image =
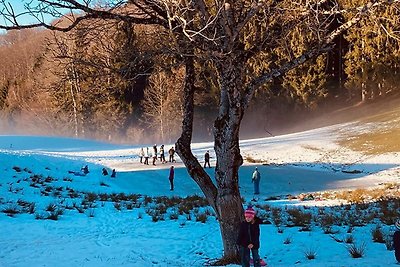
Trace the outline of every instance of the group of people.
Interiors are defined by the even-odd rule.
[[[106,168],[103,168],[102,171],[102,175],[104,176],[108,176],[108,172]],[[116,171],[117,170],[113,169],[111,174],[111,178],[115,178],[116,176]]]
[[[149,147],[145,147],[147,148],[145,149],[142,147],[139,152],[140,163],[142,163],[146,165],[149,165],[149,159],[151,156],[152,160],[152,164],[155,165],[158,158],[158,156],[161,163],[166,163],[164,147],[164,145],[160,145],[160,149],[158,152],[157,144],[155,144],[152,148],[152,152],[149,151]],[[176,162],[176,161],[174,157],[175,153],[175,149],[172,147],[168,150],[169,158],[169,162],[174,163],[172,162]]]
[[[75,171],[69,170],[68,173],[73,174],[76,176],[85,176],[90,172],[89,169],[88,165],[84,165],[80,170],[81,171]],[[108,176],[108,170],[106,168],[102,168],[102,175],[104,176]],[[114,168],[111,173],[111,177],[114,178],[116,177],[116,171]]]

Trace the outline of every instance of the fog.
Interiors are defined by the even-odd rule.
[[[348,103],[347,106],[342,103],[333,102],[327,103],[323,106],[315,110],[298,110],[289,112],[279,108],[272,108],[267,105],[263,106],[251,106],[246,112],[241,125],[240,139],[245,139],[274,136],[307,130],[354,120],[367,116],[375,114],[384,110],[389,110],[400,106],[400,97],[391,97],[364,103]],[[0,121],[0,134],[5,135],[30,135],[51,136],[74,137],[73,129],[67,127],[61,128],[57,128],[53,125],[59,125],[59,122],[52,123],[51,120],[25,114],[18,117],[13,116],[13,119],[6,119],[4,115]],[[85,131],[85,136],[77,136],[83,139],[91,139],[109,142],[119,144],[135,144],[174,143],[180,135],[180,125],[173,129],[168,129],[168,136],[161,141],[158,128],[152,129],[137,127],[131,127],[118,132],[93,132]],[[200,119],[196,116],[194,123],[193,142],[198,142],[213,141],[213,127],[215,112],[209,118],[203,117]]]

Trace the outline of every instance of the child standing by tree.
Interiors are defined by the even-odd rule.
[[[245,221],[242,222],[240,226],[238,239],[237,243],[240,247],[240,252],[242,267],[250,267],[250,251],[251,251],[254,263],[254,267],[260,267],[260,260],[259,251],[260,243],[259,239],[260,235],[260,227],[259,229],[260,220],[256,216],[256,211],[252,207],[248,207],[245,211]]]
[[[400,219],[399,219],[395,222],[395,226],[396,230],[393,236],[393,242],[395,254],[395,258],[396,258],[398,264],[400,264]]]

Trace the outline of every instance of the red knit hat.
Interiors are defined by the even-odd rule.
[[[254,218],[256,214],[256,211],[251,207],[250,207],[246,209],[245,212],[245,217],[247,217]]]

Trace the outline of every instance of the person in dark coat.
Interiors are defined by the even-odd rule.
[[[170,168],[169,177],[170,187],[170,191],[173,191],[174,189],[174,166],[171,166]]]
[[[85,166],[81,168],[81,170],[85,175],[89,173],[88,165],[85,165]]]
[[[113,168],[111,176],[112,178],[116,178],[116,170],[114,169]]]
[[[175,150],[173,147],[171,147],[168,152],[169,154],[169,162],[176,162],[174,158]]]
[[[102,168],[102,174],[105,176],[109,175],[108,174],[108,172],[106,168]]]
[[[205,162],[204,164],[204,168],[206,168],[207,164],[209,168],[211,168],[210,163],[210,155],[208,150],[207,150],[204,157]]]
[[[160,162],[164,164],[165,163],[166,163],[164,152],[164,145],[161,145],[160,148]]]
[[[237,242],[240,248],[240,252],[241,260],[242,267],[250,267],[250,251],[253,257],[254,267],[260,267],[260,258],[259,254],[260,242],[259,240],[260,236],[260,230],[259,226],[260,222],[260,219],[256,217],[256,211],[252,207],[248,207],[245,211],[245,221],[242,222],[240,226]]]
[[[399,219],[395,222],[395,226],[396,230],[393,236],[393,243],[394,247],[395,257],[399,265],[400,263],[400,219]]]
[[[157,159],[157,146],[156,143],[153,147],[153,165],[157,165],[155,163]]]

